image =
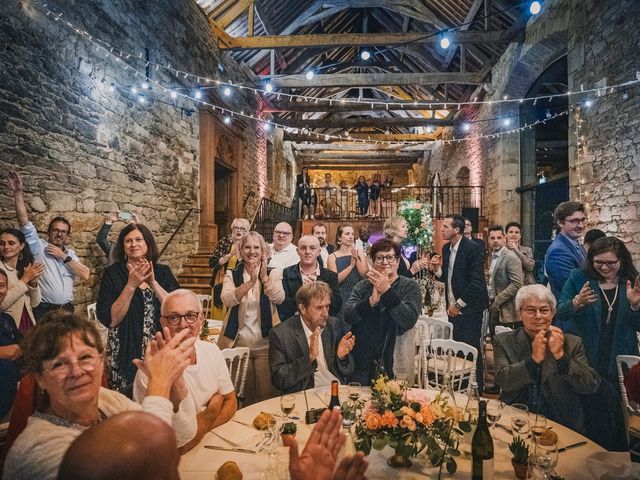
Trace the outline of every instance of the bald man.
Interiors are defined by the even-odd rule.
[[[273,234],[273,243],[269,244],[271,251],[271,258],[268,265],[271,268],[278,268],[283,270],[288,267],[296,264],[300,261],[296,247],[292,242],[293,238],[293,230],[290,224],[286,222],[281,222],[276,225]]]
[[[171,336],[175,335],[186,328],[190,334],[185,338],[196,337],[195,354],[192,360],[192,364],[185,369],[183,377],[191,399],[194,403],[198,428],[195,437],[180,449],[183,454],[198,444],[208,431],[230,420],[237,410],[237,402],[235,390],[225,361],[220,350],[216,344],[200,340],[199,335],[204,319],[201,303],[193,292],[185,289],[178,289],[168,294],[162,303],[160,321],[162,327],[169,329]],[[143,370],[138,370],[134,382],[134,399],[139,402],[143,401],[146,395],[148,379]]]
[[[86,430],[76,438],[66,453],[60,468],[58,480],[172,480],[180,478],[177,470],[179,458],[174,431],[169,425],[157,416],[138,411],[132,411],[117,414]]]
[[[277,307],[280,318],[282,322],[296,314],[297,308],[295,297],[298,290],[303,284],[318,280],[325,282],[331,287],[331,294],[329,314],[334,317],[339,312],[343,302],[339,289],[338,274],[319,265],[318,258],[321,248],[319,239],[313,235],[305,235],[298,240],[297,253],[300,259],[299,263],[284,269],[282,282],[285,293],[285,301]]]

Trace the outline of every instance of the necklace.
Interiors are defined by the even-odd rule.
[[[617,299],[618,294],[619,284],[616,284],[614,296],[612,301],[610,302],[604,290],[600,284],[599,287],[606,302],[608,307],[608,311],[606,320],[606,324],[609,325],[611,318],[613,307]]]
[[[2,263],[6,270],[12,272],[16,270],[15,268],[12,268],[6,265],[7,264],[3,261],[5,260],[1,260]]]

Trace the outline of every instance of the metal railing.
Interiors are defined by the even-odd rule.
[[[281,222],[287,222],[294,226],[296,219],[296,213],[295,209],[278,203],[264,197],[262,197],[251,222],[251,230],[257,231],[269,241],[271,240],[275,226]]]
[[[484,187],[480,186],[399,186],[397,187],[383,187],[373,199],[370,192],[367,196],[353,188],[311,188],[309,195],[305,197],[306,202],[298,201],[298,217],[304,219],[309,218],[313,215],[315,219],[355,219],[369,217],[385,219],[394,215],[400,202],[409,199],[431,203],[432,218],[440,218],[449,213],[461,213],[463,208],[478,208],[480,217],[484,216],[482,206],[484,191]]]
[[[158,256],[158,260],[163,255],[166,250],[177,234],[182,228],[191,214],[195,211],[199,211],[199,209],[194,208],[190,208],[183,218],[161,250]]]

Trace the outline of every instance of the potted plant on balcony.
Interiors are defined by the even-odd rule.
[[[515,474],[518,479],[526,479],[528,475],[528,468],[529,448],[522,438],[516,436],[509,445],[509,449],[512,453],[512,457],[511,461]]]

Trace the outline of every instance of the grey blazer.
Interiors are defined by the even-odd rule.
[[[300,315],[296,314],[270,330],[269,335],[269,362],[272,382],[275,388],[285,393],[292,393],[314,387],[314,373],[317,368],[317,359],[310,363],[308,342],[302,325]],[[351,354],[341,361],[337,357],[337,350],[340,340],[350,329],[349,325],[334,317],[329,317],[321,335],[322,345],[328,370],[343,384],[348,376],[353,372],[354,362]]]
[[[524,273],[524,285],[530,285],[536,283],[534,275],[535,265],[535,261],[531,247],[519,246],[518,249],[512,251],[518,256],[520,260],[522,265],[522,269]]]
[[[511,332],[507,332],[496,335],[494,339],[494,352],[496,372],[496,383],[502,390],[500,398],[507,404],[518,403],[531,404],[538,391],[535,387],[540,386],[545,405],[550,409],[549,417],[553,420],[561,423],[580,432],[584,430],[584,418],[578,395],[587,395],[595,392],[600,384],[600,378],[597,372],[589,366],[582,341],[579,337],[565,333],[564,357],[560,362],[555,360],[549,350],[541,366],[539,379],[531,377],[532,365],[536,365],[531,358],[531,341],[523,327]],[[564,367],[559,364],[566,359]]]
[[[515,309],[515,297],[518,291],[523,285],[523,278],[524,278],[521,261],[515,253],[505,248],[502,254],[498,257],[497,262],[493,271],[493,282],[495,297],[494,303],[499,307],[500,319],[500,323],[509,323],[517,321]]]

